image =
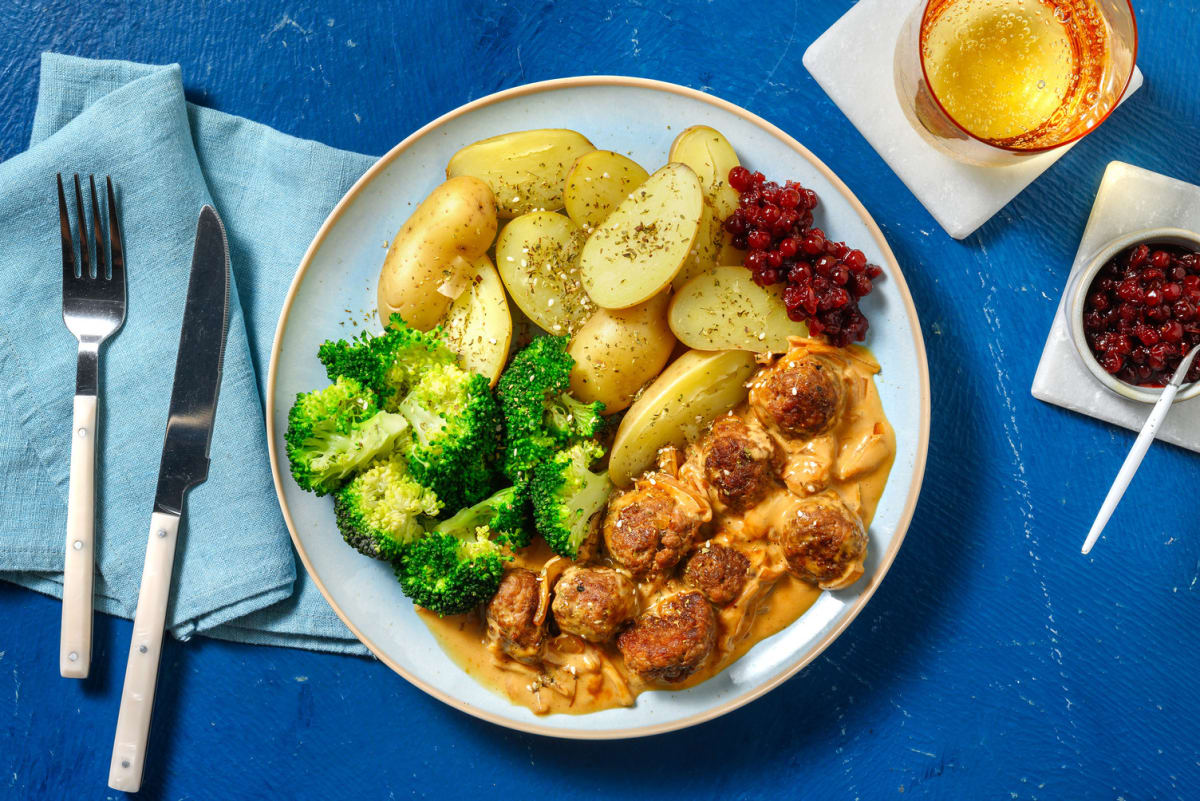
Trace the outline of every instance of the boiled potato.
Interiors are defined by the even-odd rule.
[[[627,308],[644,302],[657,294],[669,284],[690,256],[704,214],[704,202],[699,180],[688,166],[671,162],[653,174],[624,200],[591,235],[584,246],[579,260],[583,285],[589,296],[597,305],[611,309]]]
[[[563,186],[568,172],[579,156],[596,149],[582,134],[567,129],[541,129],[503,134],[476,142],[461,149],[452,156],[446,168],[447,177],[468,175],[482,179],[495,194],[499,217],[510,218],[536,210],[557,210],[563,208]]]
[[[747,396],[746,383],[756,369],[754,354],[735,350],[714,352],[689,351],[668,366],[627,411],[616,434],[610,454],[609,477],[617,486],[628,486],[634,478],[653,465],[658,451],[668,445],[682,446],[696,439],[710,421],[741,403]]]
[[[665,290],[643,304],[620,310],[600,309],[588,319],[571,340],[568,353],[577,361],[571,373],[570,388],[572,396],[586,402],[602,401],[606,414],[618,412],[628,407],[639,390],[662,370],[673,351],[675,340],[667,324],[667,312],[671,290]]]
[[[692,251],[684,265],[672,282],[673,288],[678,289],[693,278],[712,269],[721,263],[719,260],[722,250],[726,243],[726,235],[714,211],[706,203],[706,206]]]
[[[739,265],[744,264],[744,260],[746,255],[746,251],[734,247],[729,236],[727,234],[717,258],[717,265]]]
[[[474,263],[488,251],[496,235],[497,225],[496,207],[492,192],[484,182],[472,177],[464,176],[450,179],[434,189],[406,221],[392,240],[383,264],[377,290],[378,312],[385,327],[392,313],[399,313],[407,323],[421,330],[432,329],[447,312],[452,302],[468,287],[475,272]]]
[[[648,178],[648,172],[635,162],[625,156],[611,151],[596,150],[579,157],[567,175],[563,196],[566,213],[581,227],[594,228],[600,225],[613,209]]]
[[[788,351],[788,338],[808,336],[805,323],[790,320],[777,287],[760,287],[752,281],[750,272],[743,267],[724,266],[712,269],[690,280],[675,293],[669,312],[669,322],[674,335],[689,347],[706,350],[736,349],[745,351],[782,353]]]
[[[570,218],[556,212],[533,212],[516,217],[504,227],[497,241],[496,252],[497,266],[504,283],[517,306],[535,323],[546,331],[557,335],[574,333],[596,307],[583,290],[578,263],[579,252],[585,234]]]
[[[683,163],[692,168],[699,178],[707,200],[723,221],[738,207],[739,195],[728,183],[729,171],[740,163],[734,150],[726,138],[713,128],[706,126],[693,126],[684,130],[674,141],[669,152],[669,161]]]
[[[476,260],[470,286],[452,303],[442,322],[444,340],[460,357],[465,368],[485,376],[494,387],[506,363],[513,331],[513,323],[505,295],[504,286],[496,269],[486,255]]]

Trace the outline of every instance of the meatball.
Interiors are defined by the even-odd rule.
[[[749,403],[761,421],[787,438],[807,439],[828,432],[836,426],[845,404],[845,387],[836,369],[824,359],[799,351],[792,351],[770,367],[760,372],[752,382],[749,394]]]
[[[703,474],[715,501],[736,512],[744,512],[758,503],[775,485],[774,446],[769,436],[757,425],[750,426],[738,416],[726,415],[716,420],[707,436],[702,440],[700,446],[703,463]]]
[[[862,575],[868,540],[862,523],[858,516],[835,497],[820,495],[796,500],[784,513],[778,525],[772,527],[771,538],[782,550],[790,572],[797,577],[826,589],[839,589],[849,586]]]
[[[623,624],[637,615],[637,601],[635,584],[626,576],[615,570],[604,568],[591,568],[572,566],[563,572],[555,587],[555,596],[551,608],[555,620],[562,631],[575,634],[589,641],[598,643],[608,641]]]
[[[696,671],[708,657],[714,646],[717,634],[717,621],[713,609],[700,592],[686,591],[672,596],[663,602],[651,613],[644,614],[619,636],[617,642],[627,667],[645,679],[672,683],[682,681]]]
[[[689,558],[684,571],[684,579],[692,586],[699,590],[711,602],[718,605],[728,604],[739,596],[747,580],[750,562],[744,554],[733,548],[717,544],[709,543],[698,550]]]
[[[657,472],[639,479],[632,488],[611,499],[603,528],[604,542],[611,556],[630,571],[634,578],[639,580],[670,571],[690,548],[701,525],[711,519],[712,513],[708,503],[675,479]]]
[[[521,568],[514,568],[506,571],[496,592],[487,605],[485,610],[488,638],[494,642],[498,642],[504,652],[515,659],[525,662],[537,661],[541,654],[545,634],[542,620],[538,620],[540,596],[539,576],[531,571]]]

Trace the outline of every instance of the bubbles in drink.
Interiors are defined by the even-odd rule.
[[[1080,127],[1101,98],[1100,87],[1111,60],[1107,30],[1092,0],[931,0],[921,30],[921,52],[930,88],[947,113],[965,130],[994,145],[1034,150],[1070,138],[1071,131]]]

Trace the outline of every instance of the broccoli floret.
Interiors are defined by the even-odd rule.
[[[445,530],[440,526],[425,537],[405,549],[396,564],[396,573],[404,593],[417,604],[441,616],[463,613],[487,600],[496,592],[503,574],[505,561],[511,559],[497,543],[488,539],[489,529],[484,526],[476,528]]]
[[[412,478],[404,458],[394,453],[390,458],[379,460],[353,479],[334,496],[337,525],[347,543],[365,555],[384,560],[393,560],[399,557],[403,548],[425,535],[424,517],[432,518],[441,511],[441,503],[435,494]]]
[[[406,324],[398,314],[393,314],[385,331],[379,334],[364,334],[351,340],[326,341],[319,347],[318,356],[331,380],[343,376],[355,379],[375,392],[384,408],[393,412],[398,403],[426,370],[439,365],[457,365],[458,357],[442,341],[440,328],[427,332],[421,332]]]
[[[507,431],[507,443],[503,471],[513,481],[527,478],[535,465],[548,460],[558,451],[569,444],[595,436],[603,425],[603,403],[582,404],[568,394],[570,373],[575,361],[567,352],[568,336],[544,336],[536,339],[516,355],[500,379],[498,391]]]
[[[390,453],[398,439],[410,429],[404,416],[378,410],[374,394],[354,379],[341,377],[328,387],[299,395],[289,413],[285,442],[292,474],[300,488],[323,495],[337,490],[354,474],[380,455]]]
[[[446,510],[456,510],[478,502],[491,492],[495,483],[495,464],[501,451],[502,427],[499,410],[486,378],[451,365],[440,365],[427,369],[412,389],[397,406],[397,410],[411,423],[412,437],[404,446],[410,470],[417,480],[434,491]]]
[[[529,515],[528,485],[524,482],[502,489],[472,506],[462,509],[435,527],[440,531],[473,531],[485,526],[489,531],[488,538],[506,544],[512,548],[521,548],[529,544],[533,534],[533,527]]]
[[[588,441],[574,445],[535,467],[530,492],[534,518],[537,530],[556,554],[571,559],[577,558],[580,546],[588,534],[591,518],[604,506],[613,488],[606,473],[594,473],[589,470],[591,463],[603,455],[603,450],[597,443]]]

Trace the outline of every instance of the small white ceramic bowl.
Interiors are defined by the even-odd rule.
[[[1162,243],[1176,245],[1200,252],[1200,234],[1180,228],[1164,227],[1136,231],[1114,239],[1101,249],[1087,267],[1078,274],[1069,293],[1068,321],[1073,342],[1083,362],[1100,383],[1115,393],[1126,398],[1152,404],[1158,401],[1162,390],[1136,386],[1117,379],[1103,368],[1092,353],[1084,335],[1083,316],[1086,297],[1097,273],[1114,255],[1131,246],[1141,243]],[[1200,395],[1200,381],[1186,386],[1178,393],[1175,403]]]

